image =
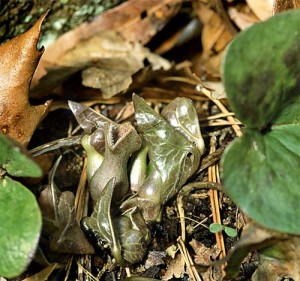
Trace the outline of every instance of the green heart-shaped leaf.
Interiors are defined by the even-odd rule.
[[[40,167],[33,161],[25,150],[18,144],[14,141],[8,138],[6,135],[0,134],[0,167],[6,171],[9,175],[19,177],[38,177],[42,176],[42,171]]]
[[[300,200],[300,181],[298,168],[300,165],[300,124],[293,124],[289,125],[284,125],[274,126],[271,131],[264,135],[254,131],[246,131],[244,136],[237,140],[226,150],[222,160],[224,184],[225,191],[241,208],[244,212],[257,222],[271,229],[279,231],[300,234],[300,220],[299,216],[300,208],[299,204]]]
[[[264,22],[256,24],[250,28],[236,36],[229,46],[224,60],[223,71],[223,79],[226,91],[231,107],[241,121],[248,127],[262,129],[266,127],[272,120],[278,116],[283,106],[291,102],[295,96],[300,93],[300,28],[300,10],[294,10],[280,14]]]
[[[244,32],[233,41],[229,48],[224,64],[225,87],[232,107],[239,117],[247,126],[244,136],[232,143],[226,150],[222,159],[224,186],[224,190],[243,211],[256,222],[266,227],[277,231],[295,234],[300,234],[300,205],[300,180],[298,176],[300,163],[300,53],[300,11],[296,10],[281,14],[265,22],[255,25]]]
[[[0,275],[9,278],[15,277],[22,273],[32,258],[37,245],[41,229],[41,214],[38,205],[34,196],[30,191],[21,184],[7,177],[0,180]]]

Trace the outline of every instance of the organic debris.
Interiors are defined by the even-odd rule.
[[[165,280],[268,280],[299,279],[299,235],[297,176],[299,157],[298,141],[299,99],[299,11],[285,11],[299,7],[299,1],[276,0],[273,7],[271,1],[201,0],[128,0],[60,36],[44,51],[36,47],[44,15],[29,31],[0,46],[1,56],[0,85],[0,130],[24,146],[15,143],[1,134],[0,211],[0,274],[11,280],[113,280],[142,281]],[[23,147],[27,145],[31,152],[44,167],[44,176]],[[17,176],[35,176],[35,179],[16,180]]]
[[[26,146],[29,142],[32,135],[38,125],[50,109],[51,102],[49,101],[43,105],[37,106],[32,106],[29,102],[29,89],[31,80],[43,52],[43,47],[40,51],[36,49],[42,23],[47,14],[44,14],[35,24],[32,28],[25,33],[15,38],[0,46],[0,52],[1,56],[0,63],[0,79],[1,83],[0,90],[0,97],[1,101],[0,108],[0,128],[1,132],[8,135],[12,138]]]

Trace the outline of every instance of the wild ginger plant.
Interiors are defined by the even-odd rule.
[[[229,46],[223,64],[223,80],[230,105],[235,114],[245,126],[244,135],[227,147],[222,159],[224,190],[244,213],[248,215],[259,226],[245,232],[246,244],[242,237],[236,248],[236,257],[232,256],[227,272],[232,278],[236,273],[233,264],[238,265],[247,253],[246,246],[250,249],[267,247],[266,241],[287,239],[287,234],[300,235],[300,188],[299,169],[300,161],[300,10],[292,10],[255,25],[236,36]],[[270,247],[268,252],[269,258],[281,259],[281,270],[274,271],[274,267],[269,267],[266,280],[272,280],[276,274],[280,277],[288,276],[299,281],[299,272],[288,267],[287,263],[293,266],[299,262],[299,255],[290,255],[286,244],[278,243]],[[250,239],[252,230],[252,237],[258,237],[258,229],[268,229],[261,239]],[[296,243],[294,249],[299,248],[299,238],[295,236],[290,236],[289,243]]]
[[[4,135],[0,133],[0,276],[9,277],[15,277],[22,273],[31,260],[38,243],[42,225],[41,213],[34,194],[22,184],[15,179],[15,177],[38,177],[42,176],[42,170],[29,156],[23,148],[18,144]]]

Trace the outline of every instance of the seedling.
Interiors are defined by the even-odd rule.
[[[236,237],[237,235],[237,230],[231,227],[225,226],[221,224],[217,223],[211,223],[209,227],[209,231],[213,233],[217,233],[223,231],[229,236],[232,237]]]

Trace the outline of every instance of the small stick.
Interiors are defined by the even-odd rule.
[[[213,222],[215,223],[222,224],[221,219],[219,203],[218,191],[216,190],[210,190],[210,201],[212,210],[213,218]],[[226,256],[226,251],[224,242],[224,238],[222,232],[219,232],[215,233],[217,245],[218,247],[221,251],[220,257],[221,259]],[[208,168],[208,177],[209,181],[216,182],[217,182],[216,167],[217,166],[213,165]],[[213,135],[213,137],[211,137],[210,146],[210,153],[214,153],[216,144],[216,139]]]

